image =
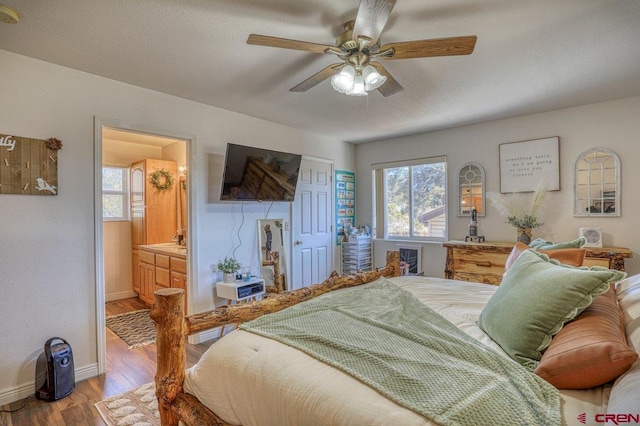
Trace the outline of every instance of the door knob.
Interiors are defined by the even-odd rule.
[[[293,243],[296,245],[300,245],[304,243],[300,240],[297,240]]]

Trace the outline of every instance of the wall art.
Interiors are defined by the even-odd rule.
[[[44,140],[0,134],[0,194],[45,195],[58,195],[58,152],[62,147],[62,142],[54,138]]]
[[[499,149],[500,179],[500,193],[531,192],[535,191],[541,181],[545,180],[547,184],[547,189],[551,191],[560,190],[559,155],[559,137],[551,137],[542,139],[500,144]]]

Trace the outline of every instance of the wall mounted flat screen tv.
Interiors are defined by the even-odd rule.
[[[301,159],[300,155],[228,143],[227,147],[220,201],[277,201],[292,202],[294,199]]]

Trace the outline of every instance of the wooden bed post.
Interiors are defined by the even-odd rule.
[[[390,270],[386,276],[393,277],[401,276],[400,261],[400,251],[388,251],[386,255],[386,263],[385,267],[380,269],[385,269],[385,268]]]
[[[186,353],[184,328],[184,290],[176,288],[168,288],[159,290],[154,293],[154,302],[149,316],[156,322],[157,346],[157,368],[155,377],[156,391],[161,422],[162,426],[178,426],[178,419],[171,410],[171,405],[178,394],[183,393],[183,384],[185,376],[185,369]]]

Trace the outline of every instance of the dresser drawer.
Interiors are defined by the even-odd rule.
[[[503,273],[507,256],[501,253],[495,253],[483,251],[461,250],[453,250],[453,263],[455,272],[460,273],[468,273],[480,275],[489,274],[501,277]]]
[[[595,258],[585,257],[583,262],[583,266],[597,266],[607,268],[609,268],[609,258]]]
[[[499,285],[501,282],[503,277],[502,275],[484,274],[478,274],[459,272],[455,271],[453,275],[452,279],[464,281],[477,282],[494,285]]]

